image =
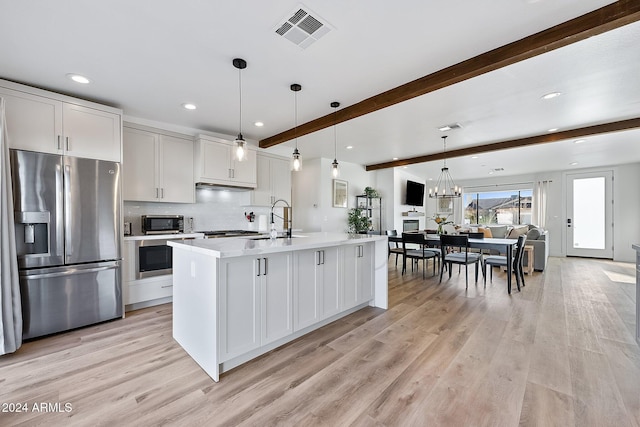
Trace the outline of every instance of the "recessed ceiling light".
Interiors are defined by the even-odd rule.
[[[576,144],[579,144],[585,142],[585,140],[584,139],[580,139],[573,142]]]
[[[470,157],[473,159],[477,159],[479,157],[476,155]]]
[[[397,157],[393,157],[392,160],[395,160],[393,161],[400,159]]]
[[[570,164],[571,166],[575,166],[578,165],[578,162],[571,162]]]
[[[83,84],[87,84],[91,82],[90,81],[87,77],[77,74],[70,73],[66,75],[67,77],[68,78],[75,82]]]
[[[552,128],[548,129],[548,132],[554,132],[558,130],[558,128]]]
[[[491,175],[495,172],[492,170],[487,173],[490,175]]]
[[[196,105],[189,103],[185,103],[181,105],[184,109],[191,110],[195,110],[197,108]]]
[[[409,167],[405,166],[402,168],[406,169]]]
[[[548,93],[542,96],[541,98],[546,100],[551,99],[552,99],[561,95],[561,92],[550,92],[552,93]]]
[[[257,121],[253,124],[257,127],[263,127],[264,125],[264,123],[260,121]]]
[[[353,146],[349,145],[351,146],[346,146],[346,149],[349,150],[353,149]]]

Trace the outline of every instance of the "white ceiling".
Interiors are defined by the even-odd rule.
[[[64,0],[0,0],[0,77],[120,107],[127,116],[231,135],[238,133],[238,71],[230,64],[234,57],[244,58],[249,66],[242,73],[243,99],[243,135],[256,141],[294,127],[294,95],[289,89],[290,83],[300,83],[303,88],[298,94],[298,124],[332,113],[330,101],[339,101],[344,107],[482,53],[576,17],[614,2],[601,0],[408,0],[392,3],[381,0],[234,1],[170,0],[116,0],[102,1]],[[338,125],[338,160],[368,165],[442,151],[440,125],[459,122],[464,128],[448,133],[448,150],[540,134],[550,128],[571,129],[640,116],[640,48],[640,23],[635,23]],[[639,130],[588,137],[582,145],[567,141],[480,155],[478,159],[462,158],[448,160],[453,176],[459,180],[487,176],[490,169],[504,168],[503,175],[636,162],[640,161]],[[333,30],[305,50],[275,34],[275,29],[301,5],[332,26]],[[334,131],[333,127],[297,139],[303,158],[333,157]],[[426,177],[438,177],[441,161],[409,166],[409,172]],[[85,74],[93,83],[81,86],[64,77],[69,73]],[[560,97],[545,101],[540,96],[553,91],[563,92]],[[273,150],[288,154],[294,145],[290,142]],[[189,112],[180,106],[189,101],[199,108]],[[261,129],[252,125],[258,119],[266,124]]]

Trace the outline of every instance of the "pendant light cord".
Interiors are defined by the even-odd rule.
[[[241,68],[238,68],[239,76],[239,133],[241,136],[242,132],[242,93],[241,72],[242,72]]]
[[[443,140],[443,148],[444,164],[445,169],[447,167],[446,146],[446,140],[447,136],[442,136]]]
[[[294,114],[295,120],[294,132],[295,142],[295,147],[296,151],[298,149],[297,142],[297,131],[298,115],[297,110],[298,112],[297,99],[297,91],[294,91],[294,102],[295,110]]]
[[[337,132],[336,128],[338,127],[336,126],[337,120],[337,110],[338,106],[334,107],[334,159],[338,160],[337,159]]]

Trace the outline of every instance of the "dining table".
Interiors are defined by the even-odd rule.
[[[513,258],[514,249],[517,245],[517,239],[497,238],[468,238],[469,247],[484,250],[486,249],[493,250],[506,254],[507,259],[512,260]],[[436,234],[430,234],[418,231],[413,233],[421,233],[424,237],[424,243],[430,246],[439,246],[440,240],[440,235]],[[508,293],[511,294],[512,282],[513,262],[507,262],[507,283]],[[402,235],[396,236],[388,236],[389,242],[395,242],[402,243]]]

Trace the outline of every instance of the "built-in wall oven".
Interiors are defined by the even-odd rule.
[[[135,269],[136,279],[140,279],[157,276],[172,274],[172,247],[167,245],[167,239],[136,240]]]

